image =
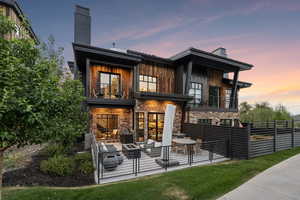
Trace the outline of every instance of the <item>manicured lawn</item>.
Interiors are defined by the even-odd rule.
[[[167,173],[163,174],[131,181],[102,186],[93,187],[81,189],[59,189],[35,188],[12,190],[4,190],[4,200],[26,199],[27,200],[84,200],[89,199],[98,200],[114,200],[118,199],[123,200],[159,200],[182,199],[214,199],[230,191],[257,174],[270,167],[296,154],[300,153],[300,148],[283,151],[270,155],[257,158],[250,160],[234,161],[215,165],[191,168]]]

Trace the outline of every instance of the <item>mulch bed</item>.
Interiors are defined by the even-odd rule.
[[[77,171],[73,176],[69,176],[63,177],[49,175],[44,173],[40,171],[40,162],[48,158],[40,154],[36,155],[32,156],[32,162],[31,162],[23,168],[18,169],[6,172],[3,175],[3,186],[47,186],[66,187],[70,187],[90,185],[95,184],[94,179],[94,175],[92,174],[88,175],[84,175]],[[78,151],[82,148],[77,146],[73,151]]]

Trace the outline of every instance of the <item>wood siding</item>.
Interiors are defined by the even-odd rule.
[[[95,97],[95,91],[97,91],[97,84],[99,73],[100,72],[107,72],[111,73],[120,74],[120,83],[121,83],[120,87],[123,94],[123,98],[127,99],[132,97],[132,93],[133,85],[132,87],[133,80],[132,82],[133,76],[133,72],[132,70],[118,67],[107,66],[101,65],[91,65],[90,70],[90,97],[96,98]]]
[[[15,32],[8,34],[7,34],[3,37],[8,40],[18,37],[23,38],[29,38],[30,36],[23,26],[21,20],[16,13],[13,8],[4,5],[0,5],[0,14],[1,14],[8,17],[8,18],[14,22],[19,26],[20,30],[20,32],[19,37]]]
[[[225,108],[226,89],[227,90],[233,88],[229,84],[223,83],[223,72],[219,70],[209,69],[198,65],[194,65],[191,78],[191,82],[200,83],[202,84],[202,89],[203,87],[202,94],[203,102],[205,103],[209,101],[209,87],[212,86],[219,87],[220,89],[220,98],[221,96],[220,108]]]
[[[139,64],[139,74],[142,75],[146,75],[150,76],[157,77],[158,81],[157,90],[159,93],[175,93],[175,68],[173,67],[162,66],[157,64]]]

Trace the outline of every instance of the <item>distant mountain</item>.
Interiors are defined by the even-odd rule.
[[[300,114],[298,115],[293,116],[294,120],[300,120]]]

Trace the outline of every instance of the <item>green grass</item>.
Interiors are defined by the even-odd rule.
[[[4,190],[4,200],[14,200],[18,199],[35,200],[83,200],[87,199],[100,200],[114,200],[118,199],[127,200],[149,200],[192,199],[214,199],[230,191],[257,174],[274,165],[296,154],[300,153],[300,147],[295,149],[278,152],[271,155],[264,156],[249,160],[236,161],[220,164],[186,169],[143,178],[138,180],[88,188],[74,189],[52,189],[39,187],[35,188],[20,189],[14,190],[8,189]]]

